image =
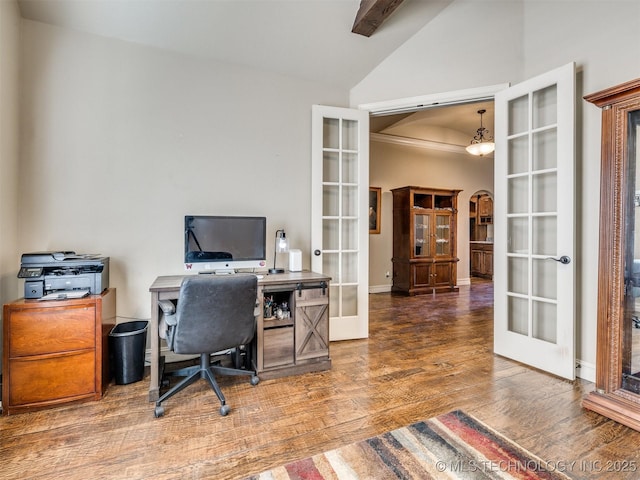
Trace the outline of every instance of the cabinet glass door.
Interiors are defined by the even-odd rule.
[[[435,214],[435,248],[436,256],[451,256],[451,246],[450,242],[451,234],[451,216],[447,214]]]
[[[427,214],[416,214],[414,217],[414,256],[419,257],[431,257],[431,228],[430,230],[431,215]]]
[[[624,235],[625,243],[625,311],[622,332],[622,388],[640,395],[640,237],[636,233],[640,228],[640,170],[639,166],[640,156],[640,110],[635,110],[628,115],[628,137],[627,141],[628,149],[628,180],[626,204],[627,220],[625,224],[626,231]]]

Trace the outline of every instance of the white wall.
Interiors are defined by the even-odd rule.
[[[303,267],[310,267],[310,138],[311,104],[345,106],[349,95],[332,87],[184,56],[160,50],[63,29],[25,20],[22,25],[22,105],[19,216],[19,243],[21,252],[62,249],[111,256],[111,286],[117,288],[117,316],[148,319],[150,312],[149,286],[156,276],[183,273],[183,218],[185,214],[266,215],[269,263],[272,259],[274,230],[284,227],[293,247],[303,249]],[[18,257],[13,256],[12,274],[16,273]]]
[[[365,78],[351,90],[351,104],[355,106],[366,103],[467,89],[504,83],[514,78],[521,78],[523,65],[523,30],[522,5],[519,0],[469,2],[458,0],[445,9],[418,33],[382,62]]]
[[[493,192],[493,159],[432,150],[422,148],[375,142],[371,142],[370,151],[370,185],[382,188],[381,233],[369,235],[370,257],[369,284],[371,292],[389,291],[392,284],[392,277],[386,277],[387,271],[392,275],[393,235],[393,201],[391,189],[406,186],[418,186],[462,190],[458,197],[457,234],[457,255],[460,260],[457,265],[457,284],[467,284],[470,278],[469,261],[469,199],[476,191],[483,190]]]
[[[6,303],[22,296],[19,292],[16,275],[19,264],[17,227],[18,223],[18,213],[17,209],[18,191],[17,187],[19,152],[18,134],[19,112],[19,31],[20,19],[17,4],[13,1],[1,1],[0,6],[0,166],[0,304]],[[2,333],[0,329],[0,345],[2,340]]]
[[[600,157],[600,111],[579,98],[584,95],[640,76],[640,36],[640,2],[622,0],[598,1],[549,1],[539,0],[470,2],[458,0],[382,63],[351,92],[351,104],[355,105],[391,99],[471,88],[508,82],[515,83],[572,61],[578,66],[577,130],[578,210],[577,214],[578,326],[577,356],[580,362],[591,369],[595,363],[596,330],[599,187]]]

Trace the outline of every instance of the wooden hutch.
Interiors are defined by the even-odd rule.
[[[600,229],[596,371],[596,388],[583,399],[583,406],[640,432],[640,234],[640,104],[640,78],[583,97],[589,102],[602,109],[602,133],[600,203]]]
[[[456,231],[457,219],[457,198],[460,190],[451,190],[423,187],[407,186],[392,190],[393,198],[393,280],[392,291],[410,295],[423,294],[444,291],[456,291],[457,269]]]

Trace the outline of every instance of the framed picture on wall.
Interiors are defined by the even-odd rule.
[[[369,192],[369,234],[380,234],[381,203],[381,187],[370,187]]]

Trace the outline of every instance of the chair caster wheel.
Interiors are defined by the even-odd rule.
[[[165,410],[163,406],[156,406],[154,410],[154,414],[155,418],[163,417]]]
[[[221,416],[226,416],[230,411],[230,407],[227,405],[222,405],[219,411]]]
[[[253,375],[250,380],[251,385],[255,386],[256,385],[260,382],[259,376]]]

